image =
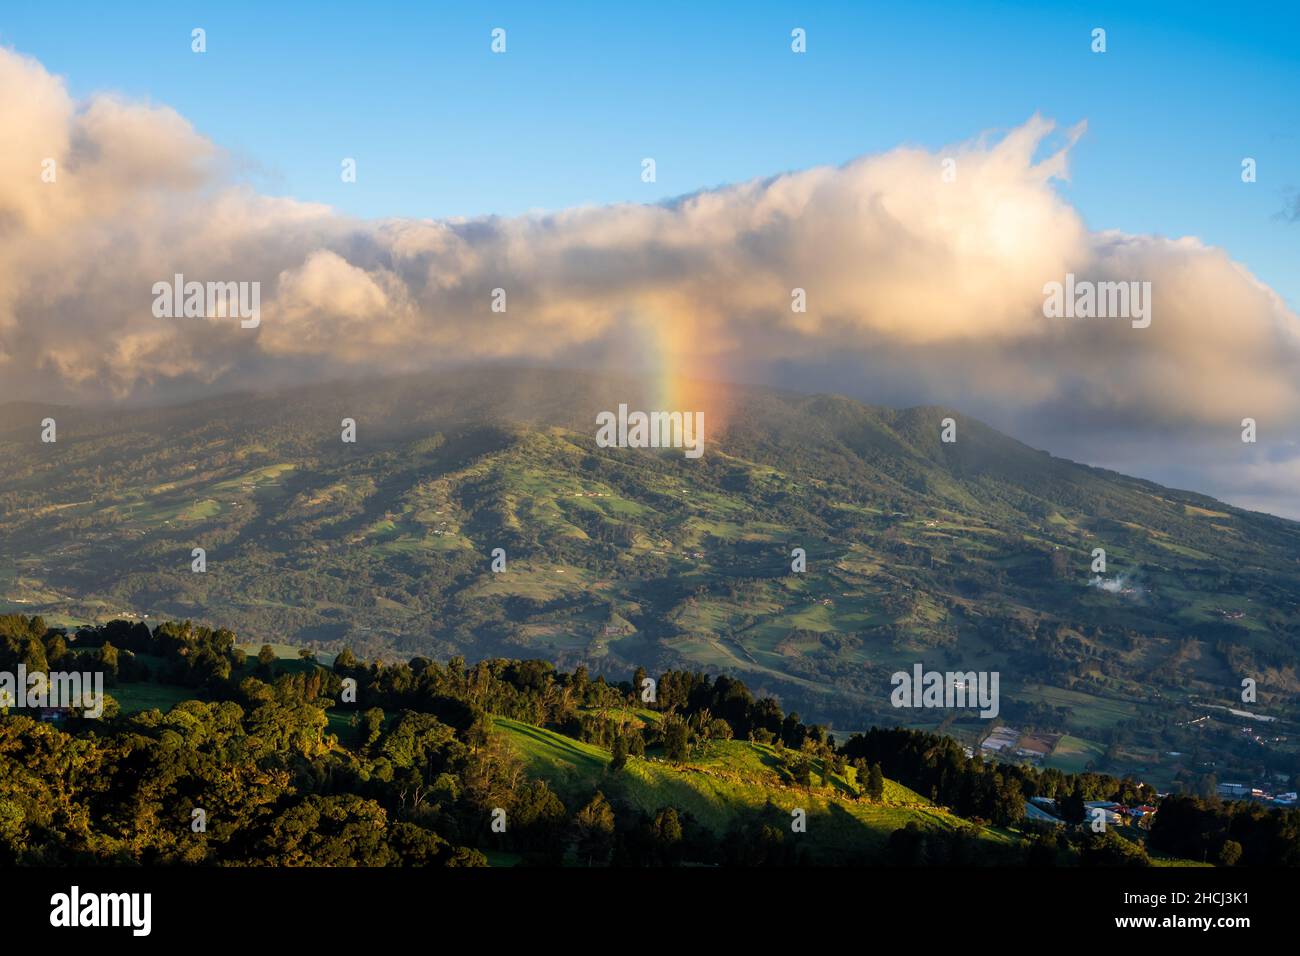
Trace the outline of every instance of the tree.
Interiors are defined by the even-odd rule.
[[[870,768],[868,776],[867,793],[870,798],[875,801],[879,801],[883,799],[884,793],[884,778],[882,770],[879,763],[873,763]]]
[[[663,737],[666,756],[671,762],[680,763],[686,760],[689,752],[689,730],[685,721],[676,715],[672,715],[665,719],[663,729]]]
[[[450,848],[447,842],[432,831],[408,822],[398,822],[390,828],[388,842],[390,849],[397,854],[402,864],[406,866],[425,866],[438,865]]]
[[[68,652],[67,643],[63,634],[56,632],[52,632],[46,642],[46,656],[48,664],[52,666],[57,665]]]
[[[676,809],[670,806],[659,811],[654,822],[654,833],[661,861],[666,865],[674,865],[680,861],[683,836],[683,830]]]
[[[112,644],[105,642],[100,651],[100,661],[106,673],[107,678],[115,680],[119,672],[119,652]]]
[[[1243,851],[1243,847],[1239,842],[1229,839],[1224,842],[1219,853],[1219,864],[1226,867],[1235,866],[1240,861]]]
[[[1088,833],[1080,847],[1080,863],[1086,866],[1111,866],[1142,867],[1151,865],[1145,848],[1124,838],[1111,829],[1101,834]]]
[[[398,862],[398,854],[387,844],[387,818],[385,810],[376,802],[350,794],[323,796],[312,794],[280,813],[269,815],[256,831],[258,838],[254,845],[258,857],[271,866],[386,866]]]
[[[536,780],[523,785],[516,795],[510,811],[510,831],[516,846],[546,865],[559,866],[562,862],[567,842],[565,806],[544,781]]]
[[[644,758],[645,756],[645,741],[641,733],[636,730],[628,730],[624,735],[625,741],[629,755]]]
[[[1073,792],[1059,801],[1059,808],[1061,819],[1068,824],[1075,825],[1083,823],[1086,817],[1086,806],[1081,784],[1076,780]]]
[[[382,730],[384,715],[383,709],[375,707],[364,711],[361,716],[359,737],[362,750],[368,750],[378,739]]]
[[[860,757],[855,757],[850,764],[854,769],[856,782],[860,795],[866,796],[867,792],[869,773],[869,766],[866,760]]]
[[[809,756],[805,754],[801,754],[796,760],[792,768],[792,773],[795,783],[807,790],[811,788],[812,780],[812,761]]]
[[[601,791],[597,791],[591,800],[575,816],[575,830],[580,858],[584,859],[588,866],[605,863],[613,842],[615,819],[612,807]]]
[[[609,768],[612,771],[619,771],[623,769],[627,762],[628,753],[626,741],[622,733],[616,733],[613,743]]]
[[[994,822],[1001,826],[1009,826],[1017,824],[1025,817],[1025,801],[1023,793],[1014,782],[1004,783],[999,786],[997,798],[994,808],[993,817]]]

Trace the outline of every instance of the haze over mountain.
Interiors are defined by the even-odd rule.
[[[1191,480],[1224,498],[1300,518],[1295,486],[1300,474],[1300,322],[1284,300],[1225,251],[1194,236],[1127,233],[1089,224],[1061,193],[1085,120],[1058,134],[1054,121],[1032,114],[1019,125],[935,150],[904,145],[837,165],[782,172],[655,203],[586,206],[507,218],[356,220],[315,202],[258,194],[241,178],[236,160],[173,109],[105,93],[74,99],[65,81],[31,58],[0,49],[0,125],[9,135],[0,170],[0,399],[169,401],[243,388],[425,370],[480,360],[745,381],[811,390],[825,388],[892,405],[940,403],[963,409],[1064,454],[1181,484]],[[1149,328],[1133,329],[1126,320],[1048,320],[1043,313],[1043,287],[1069,274],[1093,281],[1151,282],[1154,317]],[[159,319],[151,309],[154,286],[179,274],[197,281],[260,282],[264,318],[255,329],[220,318]],[[1259,422],[1257,445],[1239,439],[1246,416]],[[791,309],[795,289],[806,294],[806,311]]]
[[[0,607],[70,624],[123,616],[180,617],[233,627],[244,641],[299,642],[386,656],[540,657],[625,678],[634,667],[694,666],[739,676],[813,717],[855,730],[873,722],[930,724],[952,714],[901,713],[889,706],[890,673],[914,665],[1002,673],[1002,721],[1076,733],[1123,766],[1159,767],[1164,752],[1191,750],[1181,724],[1207,702],[1236,707],[1243,676],[1258,681],[1260,710],[1289,721],[1296,717],[1300,524],[1052,457],[949,409],[869,407],[841,397],[708,385],[704,454],[597,447],[595,414],[619,407],[658,409],[656,381],[543,370],[475,370],[229,395],[169,407],[94,409],[15,403],[0,406]],[[58,442],[40,442],[40,421],[56,418]],[[1229,746],[1234,730],[1224,727],[1225,743],[1201,732],[1197,747]],[[975,735],[988,726],[972,716],[950,731]],[[344,418],[357,421],[357,443],[340,441]],[[792,573],[793,548],[807,551],[807,572]],[[206,549],[206,572],[190,570],[194,547]],[[947,417],[956,420],[956,442],[939,440]],[[490,570],[494,548],[505,549],[506,570]],[[1106,572],[1091,571],[1097,547],[1106,549]]]

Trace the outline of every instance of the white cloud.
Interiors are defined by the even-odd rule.
[[[590,207],[507,219],[355,221],[316,204],[264,197],[227,179],[222,153],[173,111],[103,96],[74,104],[62,83],[33,61],[0,49],[0,330],[0,399],[43,396],[62,399],[143,398],[358,373],[428,368],[455,358],[566,362],[577,356],[615,356],[624,341],[653,342],[663,363],[685,374],[761,377],[775,368],[789,382],[828,363],[860,373],[863,397],[907,396],[969,408],[996,408],[1049,432],[1051,421],[1068,418],[1074,428],[1234,428],[1243,415],[1289,423],[1300,419],[1298,320],[1274,293],[1223,252],[1192,239],[1091,232],[1055,188],[1083,125],[1069,131],[1059,151],[1035,161],[1054,126],[1037,116],[999,138],[987,136],[934,153],[911,148],[694,194],[667,205]],[[1084,278],[1151,281],[1155,316],[1148,330],[1120,322],[1044,319],[1042,286],[1069,272]],[[177,272],[193,279],[263,282],[260,328],[152,317],[150,289]],[[807,314],[789,309],[793,287],[807,290]],[[60,163],[56,184],[39,179],[46,156]],[[506,314],[490,311],[492,288],[509,294]],[[943,181],[941,159],[956,158],[956,182]],[[278,362],[284,374],[260,380]]]

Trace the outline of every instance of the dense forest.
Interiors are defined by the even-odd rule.
[[[15,706],[0,717],[0,860],[7,864],[473,866],[502,861],[523,865],[815,865],[819,863],[1144,865],[1154,854],[1235,865],[1300,864],[1300,812],[1184,799],[1165,799],[1147,840],[1078,826],[1037,829],[1024,818],[1028,797],[1056,796],[1065,808],[1086,800],[1156,800],[1155,794],[1136,781],[1092,773],[1073,775],[969,758],[952,739],[921,731],[875,729],[839,743],[823,726],[806,724],[771,697],[755,697],[740,680],[675,669],[651,678],[642,670],[617,683],[536,660],[366,662],[344,649],[327,667],[306,654],[294,661],[279,660],[269,646],[245,655],[231,631],[174,621],[154,626],[121,621],[68,634],[36,617],[0,616],[0,670],[99,671],[115,698],[99,720],[68,712],[48,721]],[[798,803],[833,791],[833,807],[917,814],[875,841],[866,838],[830,862],[774,802],[737,808],[723,828],[673,804],[632,806],[617,797],[619,779],[647,766],[686,767],[710,752],[734,754],[773,753]],[[532,773],[500,726],[518,727],[603,754],[599,777],[577,790]],[[183,688],[183,700],[127,712],[121,701],[161,687]],[[933,823],[949,812],[959,825],[942,828]]]

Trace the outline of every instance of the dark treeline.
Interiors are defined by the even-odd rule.
[[[1153,802],[1157,796],[1152,788],[1127,778],[1121,779],[1098,773],[1067,774],[1051,768],[1041,770],[1025,765],[987,762],[978,757],[967,757],[961,745],[953,739],[912,729],[873,729],[865,734],[852,736],[841,750],[849,757],[880,764],[886,775],[946,806],[962,816],[986,820],[1003,826],[1018,823],[1024,816],[1025,800],[1036,795],[1056,799],[1067,823],[1084,822],[1084,802],[1108,800],[1127,804]]]
[[[1230,865],[1289,866],[1300,865],[1300,809],[1271,809],[1249,802],[1208,800],[1192,797],[1174,796],[1162,801],[1159,815],[1151,832],[1150,846],[1157,851],[1187,859]]]
[[[113,621],[102,626],[80,629],[71,643],[62,630],[48,628],[42,618],[0,614],[0,669],[13,670],[20,662],[30,671],[63,670],[102,671],[109,686],[117,682],[151,680],[197,688],[219,686],[244,666],[244,652],[235,646],[236,638],[232,631],[195,626],[189,622],[165,622],[152,629],[142,622]]]
[[[73,638],[35,618],[0,615],[0,668],[99,670],[124,693],[152,683],[193,688],[194,699],[125,716],[111,703],[100,721],[69,715],[57,726],[16,708],[0,719],[0,862],[42,865],[77,863],[252,865],[484,865],[493,852],[511,853],[525,864],[632,865],[787,865],[823,863],[791,834],[788,812],[772,805],[736,814],[726,830],[711,829],[677,807],[630,806],[599,784],[575,795],[528,775],[522,758],[493,727],[493,716],[510,718],[610,749],[609,780],[648,751],[671,763],[682,763],[709,741],[748,740],[777,747],[800,790],[855,767],[859,791],[847,799],[880,800],[888,777],[973,821],[1021,829],[1029,796],[1053,796],[1068,823],[1082,823],[1085,800],[1155,801],[1149,787],[1097,773],[1072,775],[967,757],[956,740],[918,731],[874,729],[839,746],[824,727],[805,724],[770,697],[757,698],[737,679],[670,670],[648,685],[643,670],[616,685],[579,667],[568,674],[537,660],[364,662],[345,649],[326,667],[306,653],[300,661],[278,661],[270,648],[246,656],[230,631],[171,621],[154,627],[121,621],[79,631]],[[1298,862],[1300,815],[1245,805],[1166,799],[1149,841],[1152,851],[1225,865]],[[841,861],[904,864],[991,863],[1133,865],[1148,862],[1143,846],[1111,833],[1098,836],[1076,827],[995,848],[979,840],[977,827],[941,833],[910,824],[895,831],[886,846],[855,850]],[[660,712],[653,722],[630,717],[637,707]],[[497,813],[510,821],[503,833],[492,826]]]
[[[100,721],[69,714],[56,726],[13,708],[0,721],[0,862],[11,864],[406,865],[485,865],[485,852],[508,851],[527,864],[668,865],[685,862],[751,866],[814,863],[789,837],[787,815],[774,807],[738,814],[734,826],[719,835],[670,805],[650,812],[609,799],[598,788],[576,800],[525,774],[520,757],[491,728],[490,714],[508,716],[614,747],[614,753],[644,755],[647,742],[683,759],[697,741],[732,736],[731,724],[707,713],[711,704],[760,734],[787,733],[790,741],[828,740],[820,728],[808,729],[767,702],[757,706],[742,685],[686,674],[663,674],[668,719],[643,734],[600,712],[632,703],[631,684],[614,687],[580,669],[564,675],[545,662],[493,660],[468,667],[459,658],[442,665],[419,657],[406,664],[363,663],[344,650],[330,668],[306,659],[285,665],[267,648],[252,657],[235,647],[233,633],[174,621],[150,627],[124,621],[79,631],[74,640],[35,617],[0,616],[0,668],[102,670],[111,688],[149,680],[195,688],[195,699],[125,717],[111,700]],[[503,834],[491,827],[498,811],[510,822]]]

